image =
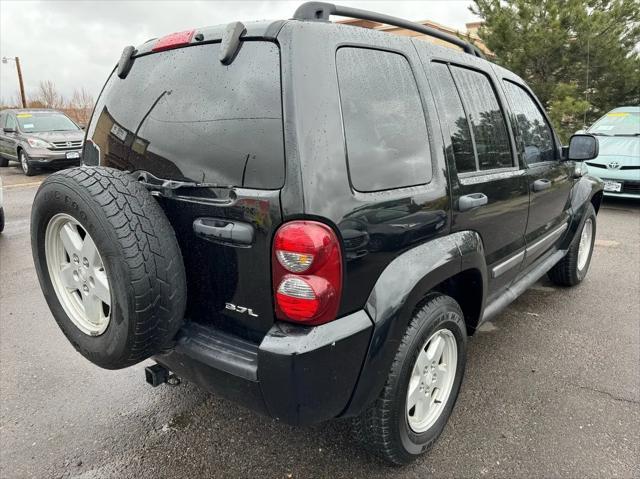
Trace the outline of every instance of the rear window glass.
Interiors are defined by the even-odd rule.
[[[397,188],[428,183],[431,178],[431,168],[428,138],[424,113],[417,85],[410,66],[405,57],[399,54],[378,50],[358,48],[339,48],[336,57],[340,94],[351,184],[356,190],[365,192]]]
[[[88,130],[88,137],[98,146],[101,164],[128,170],[144,170],[162,178],[181,179],[225,185],[267,189],[279,189],[284,183],[284,157],[279,56],[278,45],[268,42],[245,41],[231,65],[223,65],[218,60],[220,44],[205,44],[137,57],[131,70],[124,81],[113,73],[98,102]]]

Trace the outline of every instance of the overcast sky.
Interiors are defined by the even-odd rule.
[[[51,80],[65,96],[70,97],[75,89],[83,87],[96,97],[109,73],[117,61],[124,46],[140,44],[150,38],[162,36],[168,33],[238,20],[250,20],[290,18],[296,7],[303,1],[153,1],[149,0],[135,1],[51,1],[0,0],[0,57],[20,57],[27,96],[34,97],[40,80]],[[466,22],[476,20],[467,8],[471,2],[464,0],[434,1],[337,1],[335,3],[377,11],[414,20],[427,19],[462,30]],[[7,101],[17,98],[18,86],[15,63],[0,64],[0,99]]]

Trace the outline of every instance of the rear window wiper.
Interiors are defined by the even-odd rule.
[[[235,187],[233,185],[229,185],[214,183],[187,181],[183,181],[160,178],[144,170],[138,170],[133,173],[137,180],[144,185],[147,189],[159,191],[171,194],[174,191],[184,188],[208,188],[231,189]]]

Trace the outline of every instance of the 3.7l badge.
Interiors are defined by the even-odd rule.
[[[242,314],[247,314],[250,316],[254,317],[258,317],[258,315],[253,312],[251,308],[235,305],[231,303],[225,303],[225,308]]]

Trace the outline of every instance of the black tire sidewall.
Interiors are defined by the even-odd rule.
[[[135,303],[130,290],[126,285],[130,282],[129,275],[119,243],[104,213],[81,188],[74,188],[72,180],[62,177],[43,184],[36,197],[33,207],[39,213],[32,219],[32,247],[35,265],[45,298],[60,328],[75,348],[91,361],[104,368],[111,369],[121,367],[121,363],[129,356],[130,340],[135,333],[132,318],[135,312],[128,309]],[[46,228],[52,217],[59,213],[65,213],[76,219],[93,239],[102,258],[111,291],[112,300],[109,326],[100,336],[90,336],[80,331],[69,318],[55,293],[48,270],[45,252],[45,238]],[[127,300],[117,302],[113,298],[122,298]]]
[[[459,393],[465,369],[467,340],[464,319],[459,307],[455,301],[447,297],[448,301],[444,301],[434,309],[429,311],[427,316],[422,322],[406,351],[397,385],[395,410],[399,436],[403,448],[408,456],[412,458],[419,455],[429,448],[442,432],[451,414]],[[423,433],[415,433],[409,426],[406,413],[406,398],[408,391],[408,385],[411,373],[420,349],[431,335],[442,329],[446,329],[452,332],[456,340],[457,348],[457,365],[456,374],[450,395],[440,416],[433,426]],[[447,313],[454,313],[455,317],[451,319]]]
[[[597,228],[596,215],[593,206],[589,204],[586,214],[585,214],[575,239],[574,247],[575,251],[572,253],[576,255],[575,262],[575,271],[573,272],[575,276],[576,282],[580,282],[585,278],[590,266],[591,259],[593,254]],[[578,266],[578,256],[581,236],[585,225],[588,219],[591,219],[592,223],[592,234],[589,255],[585,264],[581,270]]]

